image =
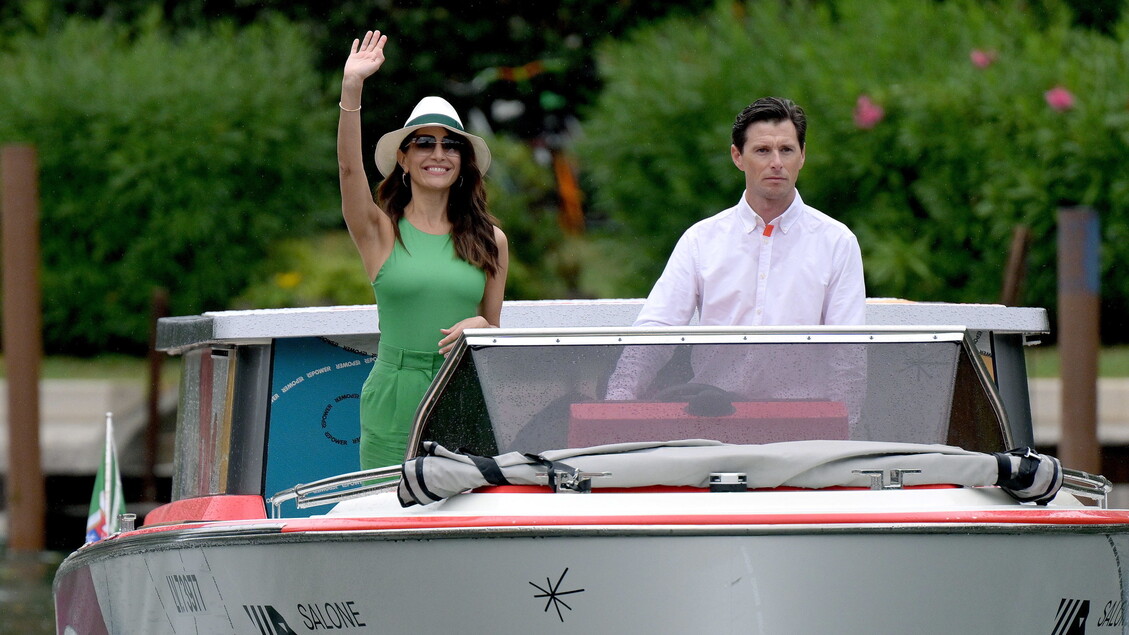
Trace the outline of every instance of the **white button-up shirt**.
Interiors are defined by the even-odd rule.
[[[770,325],[864,324],[865,316],[865,289],[861,253],[856,237],[844,224],[807,205],[797,192],[794,201],[784,213],[767,225],[742,196],[737,205],[690,227],[677,243],[660,278],[656,282],[636,321],[635,326],[688,325],[696,309],[701,325],[749,326]]]
[[[682,236],[635,322],[635,326],[671,326],[688,324],[696,310],[702,325],[742,326],[773,325],[863,325],[865,318],[865,289],[861,256],[857,239],[844,224],[804,204],[798,193],[787,210],[768,225],[751,208],[743,196],[736,206],[691,226]],[[857,422],[865,372],[865,357],[849,346],[837,346],[833,352],[818,350],[811,354],[828,356],[818,367],[828,372],[833,379],[812,377],[809,364],[782,365],[774,357],[749,359],[746,350],[699,346],[690,360],[695,383],[708,384],[750,399],[830,399],[847,403],[852,429]],[[627,346],[609,380],[606,399],[627,400],[644,397],[655,376],[672,355],[670,347]]]

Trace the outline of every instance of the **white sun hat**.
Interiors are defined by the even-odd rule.
[[[397,161],[397,151],[412,132],[420,128],[431,126],[439,126],[465,137],[473,147],[476,162],[481,173],[485,175],[491,163],[491,153],[485,141],[481,138],[467,132],[453,106],[445,99],[435,96],[426,96],[416,105],[403,128],[386,133],[378,141],[375,152],[375,163],[380,172],[385,176],[389,176],[394,171]]]

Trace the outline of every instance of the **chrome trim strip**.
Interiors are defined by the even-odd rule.
[[[1066,490],[1074,495],[1097,501],[1098,505],[1101,509],[1108,509],[1108,496],[1113,488],[1113,483],[1107,478],[1101,475],[1097,475],[1074,469],[1062,468],[1063,476],[1062,489]]]
[[[448,527],[401,529],[372,529],[283,532],[281,523],[217,530],[213,527],[197,529],[179,529],[133,536],[127,535],[85,547],[71,554],[60,568],[84,565],[105,558],[184,548],[259,546],[300,543],[336,543],[410,540],[557,537],[562,538],[585,537],[698,536],[840,535],[949,534],[957,536],[976,534],[997,535],[1043,534],[1080,535],[1117,535],[1129,533],[1129,524],[951,523],[851,523],[704,525],[580,525],[464,527]]]
[[[270,496],[266,501],[269,507],[270,518],[275,519],[281,518],[281,504],[293,500],[298,509],[335,503],[361,497],[391,489],[398,485],[401,467],[397,465],[337,475],[306,484],[299,484]],[[391,479],[378,483],[369,483],[376,479]],[[353,488],[337,492],[330,490],[348,488]]]
[[[469,329],[463,333],[468,346],[505,346],[674,344],[691,343],[711,344],[784,343],[805,343],[810,342],[833,343],[960,341],[964,338],[965,326],[791,326],[757,327],[702,326],[688,327],[630,327],[575,328]]]
[[[230,544],[265,544],[271,542],[270,538],[281,536],[285,523],[259,520],[252,523],[218,525],[211,523],[197,527],[184,527],[178,524],[176,529],[156,530],[144,527],[136,532],[123,534],[116,534],[103,540],[85,545],[72,553],[61,563],[55,578],[56,582],[70,569],[89,565],[108,558],[135,555],[181,548],[195,548],[199,546],[220,546]]]

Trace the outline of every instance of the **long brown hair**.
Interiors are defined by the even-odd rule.
[[[499,222],[488,211],[487,198],[483,177],[476,162],[473,147],[465,138],[455,133],[450,133],[449,137],[462,141],[460,177],[450,189],[447,214],[452,226],[452,238],[457,257],[481,269],[489,276],[493,276],[499,271],[499,251],[494,235],[494,228]],[[405,173],[398,162],[393,171],[377,188],[376,197],[378,205],[390,216],[397,241],[404,245],[399,228],[399,222],[404,216],[406,208],[412,197],[410,185],[406,183]]]

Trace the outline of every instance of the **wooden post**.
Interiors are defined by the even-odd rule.
[[[169,292],[163,287],[158,287],[153,290],[152,296],[150,330],[148,353],[148,404],[144,451],[143,493],[141,499],[147,502],[157,502],[158,497],[155,471],[157,462],[160,421],[160,399],[161,371],[164,355],[156,349],[157,324],[159,319],[169,315]]]
[[[1094,210],[1084,207],[1060,208],[1058,217],[1058,347],[1061,363],[1061,438],[1058,449],[1059,457],[1065,467],[1096,473],[1101,471],[1100,448],[1097,437],[1097,363],[1099,347],[1100,234],[1098,218]]]
[[[42,470],[39,440],[39,381],[42,352],[41,313],[39,278],[39,252],[37,152],[33,146],[11,145],[0,149],[0,185],[2,216],[3,266],[3,345],[7,368],[8,412],[8,433],[9,437],[7,502],[9,533],[8,548],[14,552],[43,550],[45,546],[45,487]]]
[[[1028,249],[1030,242],[1030,229],[1024,225],[1018,225],[1014,229],[1006,266],[1001,295],[1001,304],[1008,306],[1017,306],[1020,299],[1025,275]]]

